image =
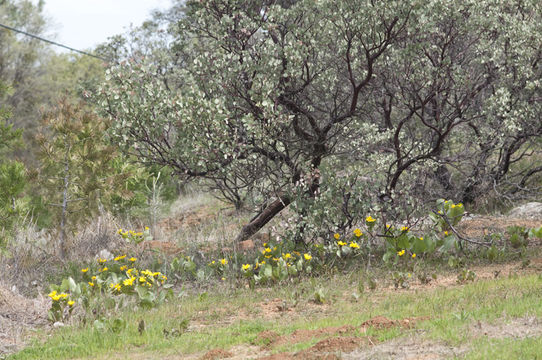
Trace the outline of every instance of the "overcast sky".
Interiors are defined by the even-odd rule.
[[[151,11],[158,8],[163,9],[169,7],[171,0],[45,0],[45,14],[53,21],[51,32],[57,34],[55,41],[80,50],[88,49],[102,42],[106,41],[108,37],[121,33],[131,24],[137,26],[150,17]],[[56,52],[66,52],[67,50],[54,46]]]

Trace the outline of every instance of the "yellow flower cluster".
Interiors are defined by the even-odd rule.
[[[353,232],[356,237],[358,237],[358,238],[362,236],[363,234],[359,228],[356,228]]]
[[[118,230],[118,234],[125,238],[129,236],[139,237],[143,236],[143,232],[136,232],[132,230],[128,230],[124,231],[123,230],[122,228]],[[145,230],[147,230],[150,228],[146,227],[145,226]]]
[[[404,249],[398,252],[396,253],[400,256],[403,256],[405,254],[405,250]]]
[[[88,274],[89,272],[89,267],[80,270],[87,279],[87,283],[90,288],[101,287],[101,284],[108,283],[111,290],[115,293],[119,293],[123,292],[123,287],[131,289],[126,291],[133,291],[133,287],[136,283],[136,279],[139,278],[142,286],[152,287],[157,281],[163,285],[168,278],[160,272],[153,272],[147,269],[141,271],[134,267],[130,267],[137,260],[135,257],[127,258],[126,254],[115,256],[114,262],[110,263],[111,270],[107,265],[97,270],[99,274],[90,277]],[[110,274],[116,274],[118,281],[111,283],[109,283],[109,275]],[[98,259],[99,265],[103,266],[107,261],[107,259]]]
[[[356,249],[360,247],[359,246],[356,242],[350,242],[349,246],[352,248]]]
[[[376,221],[373,217],[372,219],[372,215],[371,217],[370,215],[366,217],[366,222],[368,223],[372,223]]]
[[[69,296],[68,294],[64,293],[57,293],[57,291],[53,291],[47,295],[54,301],[58,301],[67,299]]]

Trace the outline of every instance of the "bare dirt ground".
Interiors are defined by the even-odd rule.
[[[45,298],[41,296],[35,299],[28,299],[11,291],[0,284],[0,356],[16,351],[24,345],[26,340],[33,330],[48,325],[47,314],[49,303]]]
[[[439,342],[427,340],[415,335],[424,329],[418,329],[403,336],[380,344],[373,338],[365,336],[352,336],[357,329],[363,332],[367,327],[381,328],[400,327],[404,329],[410,329],[414,327],[416,322],[424,319],[413,319],[391,320],[381,316],[377,316],[367,321],[358,329],[352,326],[332,327],[315,330],[298,330],[287,336],[281,336],[272,331],[264,331],[258,335],[258,341],[265,344],[258,347],[251,345],[234,347],[228,351],[221,349],[214,349],[202,355],[195,355],[187,358],[204,360],[217,359],[301,360],[323,359],[330,360],[340,359],[347,360],[385,360],[389,359],[408,360],[434,360],[454,358],[462,356],[470,349],[464,345],[455,347]],[[473,325],[468,331],[475,337],[483,336],[498,339],[508,338],[519,339],[542,336],[542,321],[533,316],[524,318],[501,318],[491,324],[479,322]],[[271,354],[278,346],[282,348],[301,342],[311,341],[315,339],[319,340],[316,344],[304,350],[296,352],[282,352]],[[174,356],[167,359],[179,359],[184,358]]]

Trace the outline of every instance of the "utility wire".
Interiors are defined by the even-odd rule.
[[[0,27],[19,33],[48,43],[57,46],[88,56],[96,58],[105,61],[111,61],[107,59],[90,53],[73,48],[67,46],[47,39],[45,39],[36,35],[32,34],[26,32],[6,25],[0,23]]]

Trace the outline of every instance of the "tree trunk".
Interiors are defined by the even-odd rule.
[[[246,225],[242,229],[236,239],[236,243],[246,240],[256,233],[264,226],[276,215],[290,204],[291,200],[288,196],[281,196],[270,204],[264,209]]]
[[[68,158],[66,153],[65,165],[65,169],[63,189],[62,202],[61,211],[60,234],[60,252],[59,254],[61,259],[65,259],[66,251],[65,252],[66,233],[65,229],[66,225],[67,209],[68,202],[69,174],[69,163]]]

